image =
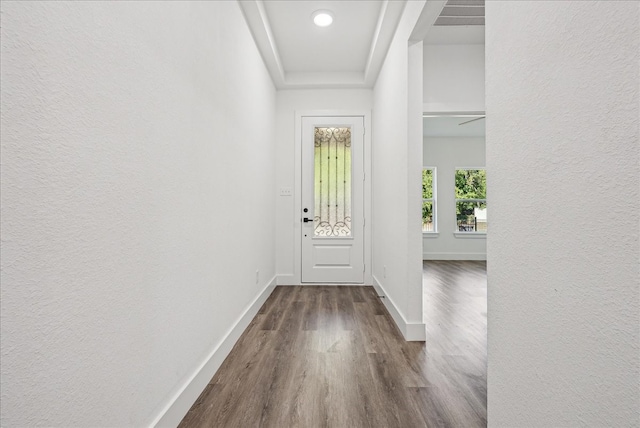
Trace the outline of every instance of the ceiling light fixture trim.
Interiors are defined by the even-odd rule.
[[[314,12],[311,17],[315,25],[321,27],[325,27],[329,26],[333,23],[334,17],[332,12],[328,10],[318,10]]]

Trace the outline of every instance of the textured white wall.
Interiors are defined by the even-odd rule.
[[[437,196],[436,200],[437,212],[438,233],[437,237],[423,237],[423,260],[486,260],[486,241],[485,237],[475,238],[461,238],[454,235],[457,230],[455,196],[455,168],[460,167],[485,167],[485,139],[480,137],[424,137],[423,166],[435,166],[437,170]]]
[[[437,112],[466,111],[485,111],[485,49],[483,44],[475,45],[434,45],[424,44],[424,80],[423,93],[424,111]]]
[[[486,2],[487,98],[487,160],[491,230],[488,240],[488,414],[491,427],[560,426],[620,427],[640,425],[640,315],[639,258],[640,168],[639,116],[640,4],[636,2],[521,1],[513,2]]]
[[[150,423],[220,340],[274,274],[275,155],[274,136],[275,91],[236,2],[2,2],[1,81],[2,166],[1,175],[2,256],[1,269],[1,426],[142,426]],[[255,282],[255,270],[260,269],[260,283]]]
[[[422,73],[418,64],[412,63],[419,71],[418,75],[411,73],[409,65],[410,60],[408,40],[425,2],[408,2],[402,18],[374,88],[373,103],[374,107],[373,118],[373,276],[387,293],[406,322],[418,325],[422,324],[421,242],[420,223],[421,190],[420,182],[422,151],[422,131],[420,109],[420,97],[410,97],[410,76],[412,85],[417,84],[418,95],[422,93],[419,89]],[[414,114],[416,118],[410,118],[410,114]]]
[[[296,111],[332,110],[371,111],[372,105],[372,91],[365,89],[361,90],[339,89],[334,90],[321,89],[317,90],[283,90],[277,92],[276,125],[276,179],[278,188],[287,187],[294,189],[295,183],[295,144],[299,144],[295,138],[295,117]],[[279,284],[300,284],[300,278],[294,275],[296,264],[300,266],[300,259],[294,253],[294,240],[300,240],[299,232],[300,222],[300,207],[294,207],[294,196],[279,196],[277,203],[276,230],[276,239],[277,247],[276,256],[278,279]]]

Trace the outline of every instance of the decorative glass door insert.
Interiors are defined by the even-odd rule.
[[[314,237],[351,237],[351,127],[314,127],[314,197],[315,201],[314,220]]]

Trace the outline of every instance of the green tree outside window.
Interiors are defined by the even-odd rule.
[[[435,168],[424,168],[422,174],[422,197],[423,201],[422,208],[422,228],[423,232],[436,232],[435,219],[435,193],[434,189],[435,179]]]
[[[455,173],[456,214],[459,231],[470,231],[481,232],[486,231],[486,171],[483,169],[457,169]],[[484,213],[484,218],[480,217],[476,218],[476,213]]]

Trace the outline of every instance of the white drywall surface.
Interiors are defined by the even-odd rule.
[[[1,265],[1,426],[145,426],[156,418],[238,319],[243,311],[274,276],[275,152],[274,137],[275,91],[236,2],[2,2],[1,81],[2,168],[1,175],[2,258]]]
[[[421,78],[422,72],[417,77],[410,69],[410,60],[408,40],[425,2],[408,2],[402,18],[374,88],[373,97],[373,272],[375,279],[387,293],[387,297],[394,303],[398,311],[407,323],[421,325],[423,321],[422,307],[421,252],[421,184],[422,134],[419,96],[416,104],[409,93],[410,83]],[[420,66],[412,61],[412,67]],[[415,114],[415,120],[409,116]]]
[[[481,137],[424,137],[423,165],[430,167],[436,167],[436,197],[437,235],[423,234],[423,260],[486,260],[486,240],[484,236],[478,237],[474,234],[474,238],[456,236],[457,229],[455,195],[455,169],[461,167],[468,167],[472,168],[485,167],[485,140]],[[491,222],[490,206],[487,211]],[[469,120],[461,117],[460,121]]]
[[[487,239],[488,271],[488,424],[492,427],[567,427],[571,426],[614,427],[640,426],[640,312],[639,259],[640,167],[639,116],[640,4],[636,2],[521,1],[486,3],[487,113],[486,136],[490,233]],[[539,227],[520,227],[524,223]]]
[[[424,44],[424,60],[423,112],[485,111],[485,50],[483,44],[473,45],[434,45]]]

